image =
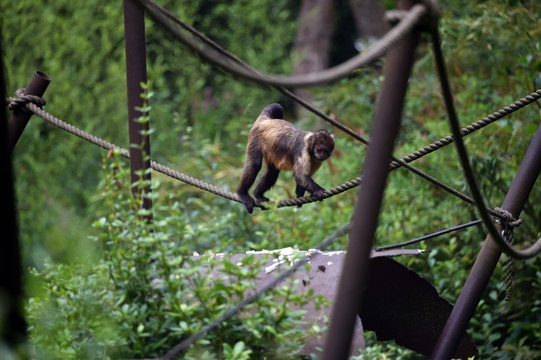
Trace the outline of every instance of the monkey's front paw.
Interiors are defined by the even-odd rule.
[[[253,212],[253,209],[256,205],[256,203],[254,199],[250,196],[246,194],[239,194],[239,197],[241,201],[245,206],[247,210],[250,214]]]
[[[325,190],[323,189],[318,189],[320,190],[316,190],[312,195],[318,199],[320,201],[322,201],[325,195]]]

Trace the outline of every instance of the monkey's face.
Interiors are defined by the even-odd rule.
[[[311,137],[310,146],[311,156],[320,161],[324,161],[328,159],[331,155],[334,148],[335,144],[334,138],[328,132],[324,130],[320,130]]]

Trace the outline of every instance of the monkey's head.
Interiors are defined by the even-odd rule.
[[[320,161],[324,161],[328,159],[331,155],[335,145],[335,141],[333,136],[328,132],[324,130],[320,130],[314,133],[309,139],[308,145],[309,149],[309,153],[311,157],[316,159]]]

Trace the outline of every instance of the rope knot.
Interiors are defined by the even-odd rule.
[[[37,105],[35,106],[41,107],[46,104],[46,100],[41,97],[33,95],[24,95],[25,87],[20,89],[16,90],[16,98],[10,98],[9,100],[8,108],[12,111],[24,107],[27,103],[31,103]]]
[[[437,28],[441,17],[441,13],[438,6],[434,0],[420,0],[419,3],[425,7],[425,13],[419,23],[420,28],[422,29],[431,31]],[[385,13],[385,19],[389,24],[393,26],[400,22],[409,12],[405,10],[390,10]]]
[[[498,207],[497,207],[493,210],[498,214],[499,218],[495,221],[502,224],[505,229],[509,228],[507,227],[513,227],[511,228],[517,227],[521,224],[523,220],[519,218],[520,219],[517,219],[508,211]]]

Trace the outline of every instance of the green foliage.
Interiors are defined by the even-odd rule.
[[[365,334],[365,340],[370,346],[361,351],[359,355],[350,357],[350,360],[399,360],[408,359],[410,360],[419,359],[425,358],[419,354],[417,354],[412,351],[396,345],[394,341],[382,342],[377,342],[375,333],[366,331]]]
[[[179,342],[199,331],[243,298],[257,289],[256,278],[267,260],[255,260],[253,255],[244,257],[238,265],[227,256],[220,256],[210,252],[198,257],[188,256],[194,247],[189,234],[183,231],[189,222],[180,203],[173,198],[155,210],[152,224],[147,223],[140,208],[140,201],[132,197],[128,185],[129,174],[113,157],[109,162],[101,197],[108,214],[93,223],[100,233],[94,240],[104,250],[102,259],[96,264],[83,263],[70,265],[46,263],[42,271],[33,269],[32,274],[41,286],[41,292],[30,298],[27,308],[30,315],[30,335],[33,345],[34,357],[46,359],[102,359],[153,357],[161,356]],[[190,348],[185,358],[207,359],[290,358],[299,352],[305,339],[314,331],[306,331],[303,306],[309,300],[318,300],[312,295],[295,295],[291,283],[269,291]],[[160,188],[153,188],[155,194]]]
[[[92,359],[99,358],[108,359],[115,358],[119,347],[128,345],[125,335],[117,330],[118,322],[112,312],[120,306],[119,294],[115,292],[109,277],[109,271],[105,263],[91,265],[86,263],[69,265],[55,264],[47,261],[42,271],[34,269],[30,272],[36,287],[40,286],[39,292],[29,299],[27,306],[30,338],[32,343],[32,357],[43,359]]]
[[[237,268],[226,260],[218,260],[213,254],[287,247],[308,249],[351,218],[358,189],[304,207],[258,211],[250,217],[242,206],[153,173],[153,225],[141,221],[140,203],[132,199],[124,163],[108,157],[102,174],[103,151],[64,134],[33,118],[14,152],[21,236],[25,251],[24,261],[33,267],[28,283],[30,297],[27,306],[32,349],[36,358],[121,358],[158,356],[217,317],[243,294],[253,289],[252,277],[257,269],[248,263],[245,272],[236,274],[239,286],[224,286],[222,279],[203,276],[214,267]],[[45,71],[54,79],[46,93],[47,111],[122,147],[128,147],[122,9],[120,2],[77,2],[62,0],[41,4],[28,0],[0,2],[9,93],[26,85],[34,69]],[[152,159],[230,190],[237,188],[248,128],[264,105],[278,100],[286,105],[286,118],[292,121],[291,104],[276,91],[234,78],[205,64],[147,19],[148,76],[153,95],[149,101]],[[541,87],[540,3],[536,1],[454,1],[442,2],[441,32],[458,113],[464,126]],[[297,2],[235,1],[226,4],[202,0],[182,3],[168,0],[160,3],[259,70],[288,74],[291,68],[290,48],[296,33]],[[498,266],[469,328],[483,358],[520,359],[540,357],[541,273],[538,259],[515,263],[511,301],[503,302],[505,272]],[[196,344],[185,358],[202,359],[240,359],[267,356],[293,355],[303,338],[297,331],[303,315],[285,307],[285,300],[303,302],[282,287],[257,302]],[[477,218],[476,210],[402,169],[391,173],[376,236],[377,246],[399,242]],[[466,143],[483,192],[492,208],[500,204],[540,121],[539,106],[532,105],[469,137]],[[405,155],[449,133],[429,45],[419,47],[395,155]],[[431,281],[445,298],[455,302],[486,233],[480,226],[464,230],[418,245],[430,253],[400,260]],[[313,90],[316,106],[367,137],[382,80],[380,67],[358,70],[347,79]],[[337,144],[335,156],[315,175],[318,182],[327,189],[359,176],[366,149],[335,130]],[[466,193],[467,189],[452,145],[418,161],[413,165]],[[516,231],[516,243],[524,246],[541,235],[540,194],[534,190],[522,215],[525,223]],[[392,343],[377,343],[373,335],[367,335],[368,348],[360,356],[367,359],[416,359],[417,355]],[[294,181],[285,173],[268,195],[273,201],[293,196]],[[326,126],[311,115],[298,122],[305,128]],[[330,247],[343,250],[347,245],[345,236]],[[206,263],[189,258],[194,251],[202,254]]]
[[[59,118],[122,147],[128,148],[123,16],[121,3],[89,1],[80,4],[66,0],[43,4],[28,0],[1,3],[3,33],[7,51],[3,54],[8,80],[8,94],[13,94],[17,88],[25,87],[35,70],[42,70],[53,79],[44,97],[49,101],[46,109]],[[181,46],[149,19],[146,19],[148,78],[154,92],[151,150],[152,158],[157,161],[183,164],[186,155],[180,140],[189,128],[195,142],[218,144],[237,159],[243,153],[239,141],[263,103],[282,99],[278,93],[270,94],[268,89],[236,79],[203,63],[186,48]],[[90,199],[95,192],[99,177],[96,170],[101,161],[101,150],[53,128],[34,117],[27,127],[14,152],[22,237],[27,245],[26,262],[40,266],[46,256],[62,261],[69,261],[71,246],[90,234],[90,224],[96,209]],[[289,71],[289,49],[295,34],[295,6],[289,2],[241,1],[227,5],[201,0],[188,3],[167,1],[161,3],[182,19],[193,24],[256,67],[268,71]],[[252,31],[245,31],[245,26],[258,27],[257,37]],[[66,180],[66,171],[77,182]],[[88,250],[83,247],[77,252],[84,255]],[[263,26],[266,20],[277,26]]]

